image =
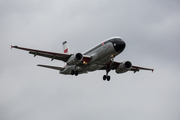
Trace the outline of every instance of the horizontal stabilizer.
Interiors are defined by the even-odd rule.
[[[37,66],[48,68],[58,70],[63,71],[64,69],[65,68],[54,66],[42,65],[38,64]]]

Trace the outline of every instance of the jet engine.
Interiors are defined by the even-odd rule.
[[[129,61],[125,61],[121,63],[120,64],[117,68],[116,71],[117,74],[124,73],[130,70],[132,66],[131,62]]]
[[[68,59],[67,64],[70,65],[75,65],[79,63],[83,60],[83,55],[81,53],[78,53],[74,54]]]

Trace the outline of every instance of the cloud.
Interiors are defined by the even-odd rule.
[[[111,1],[107,0],[101,1],[85,1],[79,0],[75,1],[71,0],[65,1],[23,1],[17,0],[13,1],[9,0],[0,2],[0,14],[1,16],[0,23],[0,94],[1,98],[0,103],[0,119],[5,119],[7,120],[14,119],[71,119],[137,119],[158,120],[179,119],[180,102],[179,89],[179,50],[179,31],[180,25],[179,18],[179,1],[160,1],[143,1],[139,0],[133,1]],[[142,71],[136,74],[130,72],[123,74],[117,74],[113,71],[109,72],[112,78],[110,82],[103,82],[102,77],[106,71],[99,71],[77,76],[79,77],[61,75],[56,71],[42,68],[35,66],[40,63],[45,64],[64,66],[63,62],[54,60],[52,63],[50,59],[39,57],[34,57],[26,52],[14,49],[10,50],[10,44],[37,49],[58,52],[62,52],[62,42],[67,40],[72,52],[83,52],[95,45],[112,36],[121,36],[126,43],[126,48],[124,52],[115,58],[116,61],[130,60],[135,65],[155,68],[154,73]]]

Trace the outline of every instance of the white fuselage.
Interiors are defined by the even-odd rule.
[[[97,70],[103,67],[108,64],[111,60],[113,58],[118,55],[118,54],[122,52],[123,51],[116,51],[115,48],[116,44],[114,42],[114,45],[111,41],[107,40],[108,41],[105,41],[89,50],[82,55],[86,55],[91,56],[91,60],[87,63],[89,64],[79,66],[73,65],[66,65],[65,69],[62,71],[59,72],[62,74],[71,74],[71,71],[75,69],[75,70],[79,71],[79,74],[86,73],[88,72]]]

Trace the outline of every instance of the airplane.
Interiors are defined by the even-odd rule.
[[[125,49],[126,45],[126,43],[119,37],[113,37],[104,41],[92,48],[83,53],[73,53],[75,54],[70,53],[69,48],[66,41],[63,42],[63,47],[64,53],[60,53],[44,51],[26,48],[11,45],[11,49],[14,48],[29,51],[29,54],[33,54],[35,58],[35,56],[39,56],[46,57],[51,59],[51,61],[55,60],[59,60],[64,62],[67,64],[63,67],[55,66],[44,65],[38,64],[37,66],[53,69],[61,71],[58,73],[62,74],[67,75],[73,75],[77,76],[80,74],[91,72],[98,70],[105,70],[106,74],[104,75],[103,76],[103,80],[111,81],[110,80],[111,77],[108,74],[111,70],[115,70],[117,74],[126,73],[124,72],[132,71],[135,73],[141,70],[149,70],[153,72],[155,70],[153,69],[135,66],[129,61],[118,62],[114,61],[114,58],[118,55]]]

